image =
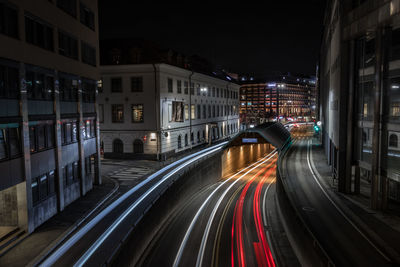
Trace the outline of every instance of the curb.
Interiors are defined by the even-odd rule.
[[[37,266],[55,250],[59,245],[67,239],[70,234],[74,231],[81,225],[95,212],[108,200],[109,200],[119,188],[119,185],[117,181],[107,176],[104,176],[110,179],[114,183],[114,187],[102,200],[98,202],[94,208],[90,210],[84,215],[76,222],[66,230],[57,238],[51,243],[36,257],[27,264],[27,266]]]
[[[323,186],[326,193],[328,193],[334,202],[340,209],[356,226],[360,228],[360,229],[374,243],[386,253],[387,253],[391,260],[398,262],[400,262],[400,255],[390,246],[377,234],[367,225],[361,220],[359,216],[355,213],[340,199],[339,200],[338,194],[343,197],[350,199],[342,193],[332,191],[330,187],[323,178],[315,166],[313,159],[313,149],[312,151],[313,141],[310,148],[310,160],[311,166],[319,181]]]

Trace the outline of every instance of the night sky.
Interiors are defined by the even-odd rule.
[[[321,37],[325,0],[281,1],[264,1],[254,4],[244,1],[239,4],[233,1],[231,5],[219,6],[213,6],[206,2],[187,1],[187,5],[171,4],[168,0],[162,4],[149,1],[141,4],[137,1],[117,0],[99,0],[100,39],[115,38],[139,38],[153,41],[165,48],[170,48],[187,55],[197,54],[233,72],[244,74],[261,75],[277,72],[287,72],[314,75],[317,61]]]

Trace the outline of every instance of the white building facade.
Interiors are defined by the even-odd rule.
[[[229,138],[237,133],[239,129],[239,85],[231,81],[229,76],[223,79],[162,63],[155,64],[109,65],[100,67],[102,79],[102,88],[99,93],[99,112],[101,135],[101,146],[105,157],[128,158],[164,159],[197,146],[218,141]]]

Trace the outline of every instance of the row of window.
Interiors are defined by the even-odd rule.
[[[202,108],[201,105],[197,105],[197,119],[215,118],[222,116],[237,115],[238,111],[237,107],[232,105],[205,105],[204,104]],[[184,122],[185,120],[189,120],[189,105],[182,103],[184,102],[173,101],[168,107],[169,121],[178,122]],[[124,104],[111,104],[111,115],[113,123],[124,123]],[[132,123],[140,123],[144,122],[144,104],[132,104],[131,107],[131,113]],[[104,105],[99,103],[99,118],[100,122],[104,122]],[[196,119],[196,105],[192,104],[191,106],[190,115],[192,120]]]
[[[49,172],[44,174],[37,177],[32,178],[31,186],[32,192],[32,200],[34,205],[46,199],[55,193],[55,172],[56,171],[52,170]]]
[[[6,160],[18,157],[22,155],[21,150],[21,132],[19,127],[10,127],[7,125],[1,125],[0,132],[0,160]]]
[[[206,88],[208,87],[201,88],[199,83],[196,85],[197,91],[197,95],[227,98],[238,99],[238,93],[234,91],[225,89],[212,87],[213,88]],[[140,76],[136,77],[130,77],[130,82],[131,92],[143,92],[143,77]],[[123,93],[123,88],[122,77],[113,77],[110,79],[111,89],[111,93]],[[183,93],[187,95],[189,93],[188,89],[189,83],[186,81],[183,82],[183,88],[182,85],[182,81],[177,79],[176,84],[176,91],[179,95]],[[173,86],[173,79],[168,78],[168,93],[174,93]],[[191,94],[194,95],[194,82],[191,85]]]
[[[55,189],[56,182],[55,184],[55,170],[52,170],[37,177],[32,178],[31,187],[33,204],[35,205],[55,194],[56,190]],[[63,179],[64,188],[65,188],[80,180],[79,161],[74,162],[64,166],[61,171]],[[92,163],[91,156],[85,158],[85,173],[86,177],[90,176],[93,172],[93,168]]]
[[[67,145],[69,144],[78,142],[79,138],[78,132],[77,129],[79,129],[79,123],[75,120],[71,121],[66,121],[61,124],[61,141],[62,145]],[[82,135],[85,140],[88,139],[95,137],[96,135],[95,121],[91,119],[86,119],[88,120],[84,120],[84,124],[82,130]]]
[[[93,30],[95,30],[95,15],[93,11],[84,4],[84,3],[80,2],[79,6],[80,8],[80,22],[88,27]],[[57,6],[64,11],[75,18],[77,17],[77,0],[57,0]]]
[[[41,19],[29,13],[25,12],[25,38],[26,42],[50,51],[54,51],[54,27]],[[18,38],[18,13],[16,9],[10,5],[4,3],[0,3],[0,33],[16,38]],[[58,51],[60,55],[63,55],[74,59],[78,59],[78,39],[60,30],[58,30],[58,39],[59,47]],[[96,49],[90,45],[82,41],[81,42],[81,58],[82,62],[91,65],[96,66]],[[85,5],[81,3],[81,21],[90,28],[94,29],[94,13],[89,10]],[[71,0],[58,0],[59,3],[61,1],[60,7],[66,7]],[[68,8],[62,9],[69,10]]]
[[[133,104],[131,106],[132,122],[135,123],[139,123],[144,122],[144,108],[143,104]],[[113,104],[112,107],[112,122],[115,123],[123,123],[124,121],[124,105],[122,104]],[[99,105],[99,110],[100,122],[104,122],[104,109],[103,111],[104,106],[103,105]]]
[[[203,105],[197,104],[199,105],[192,104],[190,108],[190,116],[192,120],[198,118],[196,119],[216,118],[221,116],[238,115],[238,110],[235,105]],[[189,120],[189,105],[179,101],[174,101],[170,104],[168,106],[169,122],[184,122],[185,120]],[[196,115],[196,108],[197,110],[197,118]]]
[[[212,128],[211,130],[210,139],[215,140],[223,137],[223,126],[219,127],[221,128],[215,127],[217,128]],[[229,124],[226,128],[224,133],[229,135],[238,131],[237,126],[236,124]],[[205,140],[205,130],[203,130],[202,133],[202,140],[200,137],[200,131],[197,131],[197,143],[199,143]],[[178,135],[177,139],[177,143],[178,149],[182,148],[182,136]],[[185,147],[189,145],[188,134],[185,134],[184,139],[184,143]],[[190,141],[193,145],[195,143],[194,138],[194,133],[192,132],[190,136]]]
[[[30,149],[31,153],[37,152],[49,149],[55,147],[55,129],[53,123],[44,123],[40,124],[32,125],[29,127]],[[69,121],[61,123],[61,139],[62,145],[66,145],[77,142],[80,139],[77,133],[78,125],[78,121]],[[96,136],[95,131],[94,120],[85,120],[84,125],[82,129],[82,134],[84,139],[88,139]]]
[[[132,77],[130,78],[131,86],[131,92],[143,92],[143,77]],[[111,87],[111,92],[115,93],[119,93],[123,92],[122,79],[121,77],[114,77],[110,79]]]
[[[32,153],[52,148],[55,146],[54,137],[55,130],[54,129],[54,124],[50,123],[49,124],[44,124],[32,125],[29,127],[30,149],[31,153]]]
[[[28,99],[33,100],[53,100],[55,81],[54,72],[40,67],[26,64],[25,83]],[[17,62],[3,60],[0,64],[0,98],[18,99],[20,95],[19,78],[19,71],[16,66]],[[58,81],[59,87],[59,93],[60,101],[78,101],[78,77],[66,74],[60,72]],[[97,81],[83,78],[81,82],[82,96],[82,101],[86,103],[94,103],[96,95]]]
[[[216,97],[235,99],[238,99],[238,92],[237,92],[227,89],[212,87],[204,86],[202,87],[198,82],[196,85],[196,91],[198,96],[203,95],[203,96]],[[169,78],[168,77],[167,83],[168,93],[174,93],[174,84],[173,79]],[[177,79],[176,84],[176,93],[178,94],[182,94],[182,81]],[[183,84],[184,86],[184,94],[188,94],[188,89],[189,83],[185,80]],[[190,88],[191,94],[194,95],[194,83],[191,83]]]

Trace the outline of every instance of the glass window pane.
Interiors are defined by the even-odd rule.
[[[44,175],[39,178],[40,186],[40,199],[45,199],[48,195],[48,182],[47,177],[48,176]]]
[[[33,203],[35,203],[39,201],[39,195],[38,180],[37,178],[33,178],[32,181],[31,185],[32,191],[32,197]]]
[[[21,141],[20,132],[20,128],[11,128],[8,131],[9,135],[10,151],[11,158],[17,156],[21,154]]]
[[[37,128],[38,137],[37,141],[38,139],[38,150],[41,150],[45,148],[45,125],[39,125]]]
[[[47,147],[50,148],[54,147],[54,125],[52,124],[50,124],[46,126],[47,132],[46,134],[47,138]]]
[[[71,143],[72,141],[72,130],[71,123],[66,123],[65,126],[65,138],[66,143]]]
[[[50,171],[48,175],[49,190],[49,194],[53,194],[55,191],[55,171],[53,170],[54,171]]]
[[[31,125],[29,133],[30,143],[30,150],[31,152],[35,152],[36,150],[36,137],[35,139],[36,133],[36,129],[33,125],[32,127]]]
[[[0,159],[8,158],[7,157],[7,153],[6,142],[6,138],[5,134],[6,130],[4,129],[0,129]]]
[[[77,132],[77,122],[73,122],[72,125],[72,142],[77,142],[78,138],[76,137],[78,137]]]

